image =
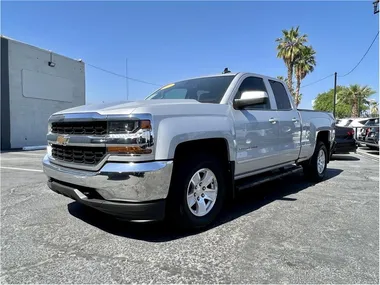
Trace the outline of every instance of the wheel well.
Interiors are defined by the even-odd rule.
[[[177,160],[188,157],[201,152],[210,153],[217,155],[222,161],[228,162],[229,158],[228,145],[226,140],[222,138],[215,138],[211,139],[204,139],[189,141],[181,143],[176,147],[174,155],[174,162]]]
[[[320,141],[324,143],[328,152],[328,154],[330,154],[330,150],[329,135],[329,131],[322,131],[318,133],[317,138],[317,142],[319,142]],[[328,162],[329,160],[329,155],[327,156],[328,158]]]
[[[203,153],[212,154],[219,158],[225,167],[226,173],[229,177],[228,182],[230,185],[226,188],[231,189],[230,193],[233,198],[235,194],[234,187],[234,161],[230,162],[229,149],[228,142],[223,138],[213,138],[211,139],[203,139],[188,141],[179,144],[176,148],[174,154],[174,167],[187,158],[192,156],[196,154]]]

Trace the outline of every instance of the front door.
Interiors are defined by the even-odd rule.
[[[277,119],[277,110],[271,110],[271,98],[266,103],[259,105],[255,105],[251,107],[247,107],[243,110],[233,110],[233,114],[236,133],[236,141],[237,153],[235,170],[236,177],[248,175],[253,172],[260,171],[277,164],[278,154],[279,125]],[[262,78],[250,76],[244,79],[241,84],[234,99],[239,99],[243,91],[263,91],[267,92],[267,89]]]

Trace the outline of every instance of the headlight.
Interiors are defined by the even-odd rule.
[[[150,121],[146,120],[138,121],[130,121],[126,120],[128,121],[110,121],[108,124],[108,133],[111,134],[128,134],[133,133],[141,129],[150,130],[151,128]]]
[[[153,151],[153,139],[151,122],[148,120],[127,120],[123,121],[109,121],[108,126],[107,152],[112,154],[123,155],[142,155],[151,154]]]

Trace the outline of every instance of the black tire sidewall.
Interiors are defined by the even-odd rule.
[[[182,162],[179,166],[175,174],[174,182],[171,188],[171,194],[170,192],[171,199],[169,200],[171,212],[170,214],[172,219],[183,228],[199,228],[206,227],[214,221],[221,210],[223,206],[226,192],[225,185],[225,172],[222,166],[222,162],[218,159],[210,155],[203,155],[203,157],[197,156]],[[217,180],[218,186],[218,190],[217,199],[213,207],[209,213],[202,217],[198,217],[192,214],[187,204],[187,191],[188,185],[193,175],[202,168],[208,168],[213,172]]]
[[[318,176],[319,176],[322,180],[325,175],[326,170],[327,168],[328,154],[326,146],[325,147],[324,143],[321,143],[320,142],[318,151],[316,152],[316,156],[314,166],[315,164],[315,170]],[[318,172],[318,168],[317,161],[320,150],[323,150],[325,154],[325,163],[323,172],[321,173]]]
[[[312,180],[313,181],[320,181],[324,178],[327,168],[328,152],[326,147],[324,143],[322,142],[318,142],[314,153],[308,165],[305,165],[304,169],[306,176]],[[318,165],[317,160],[318,162],[318,156],[321,149],[324,151],[325,155],[325,166],[323,172],[321,173],[318,172]]]

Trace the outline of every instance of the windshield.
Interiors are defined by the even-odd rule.
[[[214,103],[219,104],[224,94],[234,77],[234,75],[227,75],[223,76],[219,76],[199,78],[186,80],[175,83],[169,84],[163,87],[156,91],[144,100],[163,99],[194,99],[202,103]]]
[[[371,119],[369,120],[368,120],[366,124],[365,125],[365,126],[369,126],[378,125],[379,123],[379,119]]]

